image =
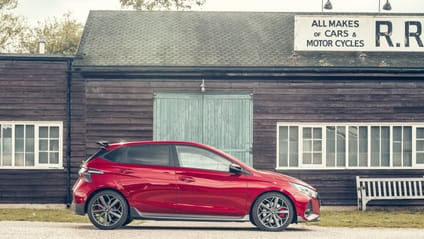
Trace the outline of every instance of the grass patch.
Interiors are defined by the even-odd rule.
[[[61,222],[84,223],[88,223],[89,221],[87,216],[79,216],[74,214],[72,210],[66,209],[0,209],[0,221],[32,221],[55,222]]]
[[[321,221],[316,223],[308,223],[308,225],[314,225],[326,227],[370,227],[393,228],[424,228],[424,208],[419,209],[397,210],[381,209],[379,210],[375,209],[363,212],[361,211],[331,211],[327,210],[321,212]]]
[[[313,225],[327,227],[370,227],[393,228],[424,228],[424,208],[419,209],[397,210],[377,210],[375,209],[364,212],[360,211],[332,211],[328,210],[322,211],[321,217],[321,221],[316,223],[306,223],[309,225]],[[68,209],[0,209],[0,221],[32,221],[55,222],[84,223],[89,223],[88,217],[75,215],[72,210]],[[138,224],[143,223],[140,221],[136,221],[132,224]]]

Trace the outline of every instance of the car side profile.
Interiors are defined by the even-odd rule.
[[[93,225],[100,229],[114,229],[128,224],[135,219],[164,220],[221,221],[245,222],[249,221],[261,230],[272,231],[281,231],[287,228],[289,224],[305,221],[318,221],[320,217],[320,203],[318,193],[312,186],[300,180],[281,174],[253,169],[222,151],[206,145],[190,142],[168,141],[145,141],[139,142],[110,144],[100,141],[101,149],[81,164],[78,179],[73,188],[73,204],[76,214],[81,215],[87,214]]]

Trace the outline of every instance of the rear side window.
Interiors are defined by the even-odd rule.
[[[97,157],[101,157],[104,154],[108,152],[106,149],[102,148],[100,149],[95,153],[90,156],[85,162],[88,162],[93,159]]]
[[[124,163],[136,164],[147,165],[166,166],[170,166],[170,149],[169,145],[138,145],[136,146],[132,146],[128,147],[127,157],[126,160],[122,161]]]
[[[126,151],[126,147],[120,147],[122,148],[118,148],[105,154],[103,157],[104,158],[110,161],[117,162],[123,161],[125,158]]]

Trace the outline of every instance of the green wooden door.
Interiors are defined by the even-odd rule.
[[[154,103],[154,140],[183,140],[199,142],[213,146],[239,159],[247,164],[252,165],[252,126],[253,118],[252,97],[248,94],[215,94],[211,93],[207,94],[185,93],[156,93]]]

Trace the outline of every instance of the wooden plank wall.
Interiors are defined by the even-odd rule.
[[[254,116],[254,135],[253,155],[255,168],[275,171],[276,159],[276,122],[424,122],[424,81],[417,79],[350,79],[345,77],[332,79],[315,78],[301,79],[289,78],[273,80],[260,79],[256,80],[206,80],[206,90],[220,92],[248,92],[253,94]],[[95,151],[95,141],[106,140],[113,142],[124,141],[151,140],[153,134],[152,130],[153,118],[153,98],[155,92],[199,92],[201,80],[189,80],[125,79],[91,78],[86,80],[86,128],[87,156]],[[356,193],[354,176],[358,175],[391,176],[418,176],[423,175],[422,170],[287,170],[282,172],[303,179],[319,189],[321,193],[324,205],[354,205],[356,201]]]
[[[64,149],[63,153],[64,157],[64,164],[66,164],[66,81],[67,61],[34,60],[0,60],[0,121],[63,121]],[[18,170],[10,169],[0,169],[0,203],[64,203],[66,198],[66,173],[65,169],[44,170],[34,169],[22,169]]]

